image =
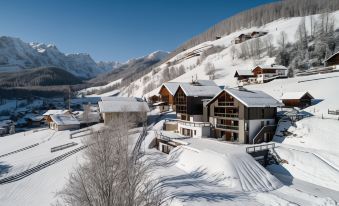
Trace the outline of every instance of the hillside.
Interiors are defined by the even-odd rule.
[[[206,31],[193,37],[193,38],[187,41],[172,52],[170,56],[166,60],[186,50],[205,42],[209,41],[213,41],[218,38],[226,36],[230,34],[239,30],[254,27],[260,27],[273,21],[286,18],[297,17],[317,14],[325,12],[331,12],[335,11],[339,9],[339,2],[335,0],[297,0],[299,1],[291,0],[285,0],[263,5],[241,12],[214,25]]]
[[[296,17],[277,20],[259,27],[252,27],[247,29],[243,29],[232,33],[219,39],[205,42],[182,52],[162,63],[158,66],[152,69],[152,71],[120,89],[122,95],[139,96],[146,96],[157,93],[159,87],[163,82],[170,81],[177,81],[190,82],[192,78],[207,79],[211,78],[205,71],[206,65],[211,64],[215,67],[215,73],[213,78],[218,85],[237,86],[236,80],[233,76],[237,69],[250,70],[256,65],[276,63],[276,58],[281,50],[279,42],[283,33],[288,48],[294,49],[294,45],[298,45],[297,32],[301,22],[305,21],[306,33],[311,34],[311,26],[322,19],[324,15],[317,14],[317,15],[302,17]],[[336,38],[332,50],[321,51],[329,55],[339,49],[339,11],[328,14],[333,21],[333,38]],[[241,34],[254,32],[252,31],[262,31],[269,32],[265,35],[239,44],[233,44],[234,39]],[[256,49],[250,49],[259,41],[260,55],[249,55]],[[314,39],[308,43],[311,47],[319,41]],[[321,56],[317,61],[323,60],[326,56]],[[269,53],[269,48],[273,51],[271,55]],[[243,55],[247,50],[247,56]],[[291,55],[296,54],[291,51]],[[294,65],[292,61],[290,66]]]
[[[97,90],[99,89],[103,90],[104,89],[109,90],[109,86],[110,87],[115,84],[118,79],[119,81],[119,86],[125,86],[144,75],[151,71],[155,67],[165,58],[169,55],[169,52],[161,51],[157,51],[142,57],[132,59],[120,65],[112,71],[101,75],[99,75],[95,78],[88,82],[95,86],[97,85],[101,85],[100,87],[92,88],[87,89],[87,91],[95,89]],[[118,87],[112,87],[112,89],[116,89]]]
[[[0,87],[19,87],[40,86],[63,85],[69,85],[80,84],[81,80],[77,77],[70,73],[62,69],[53,67],[42,67],[38,68],[13,72],[4,72],[0,73]]]
[[[61,68],[71,73],[76,76],[84,78],[91,78],[96,76],[101,73],[108,72],[120,65],[118,62],[101,62],[97,64],[91,57],[89,54],[80,53],[76,54],[65,54],[58,50],[57,46],[50,44],[48,45],[40,43],[27,43],[18,38],[4,36],[0,36],[0,72],[7,72],[20,71],[24,69],[30,69],[40,67],[52,67],[50,66]]]

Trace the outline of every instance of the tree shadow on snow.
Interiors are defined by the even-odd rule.
[[[168,197],[173,198],[179,199],[185,201],[202,201],[217,202],[227,200],[231,200],[235,198],[239,198],[239,194],[234,194],[223,192],[211,191],[207,189],[212,186],[214,190],[219,187],[220,187],[222,191],[223,186],[219,183],[225,179],[221,174],[207,175],[206,169],[199,168],[194,171],[186,174],[174,176],[163,177],[161,180],[162,184],[162,188],[166,190],[173,191],[173,189],[183,189],[177,192],[172,192]],[[190,189],[186,188],[190,186]]]
[[[284,184],[284,185],[289,186],[293,184],[293,180],[294,178],[290,172],[281,165],[282,163],[280,163],[279,165],[275,164],[267,166],[266,169],[274,176]],[[287,163],[283,163],[283,164],[289,164]]]
[[[313,106],[323,101],[325,99],[313,99],[312,102],[312,106]]]
[[[5,164],[2,163],[4,162],[0,162],[0,177],[4,174],[9,172],[9,170],[12,166]]]

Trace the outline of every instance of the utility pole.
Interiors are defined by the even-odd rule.
[[[69,85],[69,92],[68,105],[68,110],[71,111],[71,88]]]

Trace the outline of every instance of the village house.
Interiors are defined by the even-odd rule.
[[[48,125],[51,121],[52,123],[51,115],[62,114],[70,114],[72,113],[68,110],[49,110],[47,111],[43,114],[44,118]]]
[[[255,67],[252,71],[252,72],[256,78],[257,83],[265,83],[277,78],[287,78],[288,74],[288,70],[285,66],[272,64],[273,65],[259,65]]]
[[[235,73],[234,77],[237,78],[238,83],[239,82],[246,82],[253,83],[257,80],[256,79],[254,75],[251,70],[237,70]]]
[[[234,39],[234,43],[237,44],[241,43],[247,40],[251,39],[251,35],[247,34],[240,34],[239,36]]]
[[[80,123],[80,127],[84,127],[99,123],[101,118],[100,117],[100,113],[96,111],[88,110],[90,111],[74,111],[73,114],[75,117]]]
[[[54,115],[50,115],[51,121],[49,124],[50,128],[55,130],[58,131],[69,130],[73,130],[80,129],[80,122],[71,114],[52,114]]]
[[[312,105],[312,100],[315,98],[308,92],[285,92],[281,98],[281,99],[285,106],[290,107],[295,107],[304,108]]]
[[[325,62],[325,66],[332,66],[339,65],[339,51],[338,51],[324,61]]]
[[[106,125],[110,123],[115,117],[119,117],[121,115],[125,115],[130,118],[132,122],[138,124],[143,122],[146,121],[147,117],[147,112],[149,112],[150,111],[147,103],[139,99],[132,97],[110,97],[104,98],[103,96],[102,101],[98,102],[99,106],[99,110]]]
[[[259,31],[253,31],[253,32],[246,34],[243,33],[236,37],[233,41],[235,44],[238,44],[246,41],[250,39],[260,37],[265,35],[269,32]]]
[[[244,88],[240,87],[238,88],[227,88],[223,90],[207,103],[209,119],[209,121],[213,127],[211,136],[223,140],[240,143],[248,144],[264,142],[270,141],[274,134],[276,127],[276,121],[277,107],[282,106],[280,102],[269,95],[261,91],[247,90]]]
[[[174,95],[180,84],[181,83],[175,82],[165,82],[167,83],[163,83],[159,91],[160,98],[158,104],[160,104],[160,106],[162,106],[161,110],[164,111],[168,111],[171,107],[174,112],[175,110],[174,99]]]
[[[176,108],[176,112],[178,120],[177,127],[180,134],[191,137],[206,137],[210,135],[210,126],[207,120],[207,116],[204,117],[204,100],[210,99],[222,90],[212,81],[199,81],[201,82],[186,83],[180,84],[174,96]]]
[[[235,73],[234,77],[237,78],[238,82],[247,83],[251,84],[252,83],[256,83],[260,84],[264,83],[280,78],[287,78],[288,76],[288,69],[284,66],[272,64],[273,65],[259,65],[254,68],[255,69],[249,70],[237,70]]]
[[[40,127],[43,123],[44,125],[44,116],[40,115],[35,115],[29,114],[31,115],[26,115],[25,118],[27,121],[27,126],[34,127]]]
[[[15,125],[13,121],[11,120],[1,120],[0,123],[0,136],[2,136],[8,134],[14,134],[15,132]]]

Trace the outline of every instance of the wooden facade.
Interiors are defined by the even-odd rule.
[[[207,99],[212,97],[192,96],[188,96],[186,95],[181,87],[179,87],[174,97],[174,102],[176,106],[176,112],[181,114],[181,119],[189,121],[189,117],[192,115],[203,115],[203,99]]]
[[[212,125],[214,125],[213,131],[212,133],[215,138],[219,138],[227,141],[243,143],[247,144],[252,143],[253,139],[262,127],[275,124],[275,119],[277,111],[277,107],[247,107],[240,101],[227,92],[223,91],[215,98],[208,104],[209,116],[209,120]],[[275,130],[271,130],[265,132],[261,138],[266,141],[270,141],[274,134]]]
[[[339,52],[336,53],[330,57],[326,60],[325,59],[326,66],[330,66],[339,65]]]
[[[277,72],[276,71],[275,69],[264,69],[258,66],[256,67],[252,70],[252,71],[254,75],[254,76],[258,76],[260,74],[265,74],[269,73],[273,74]]]
[[[160,101],[164,102],[169,105],[173,105],[174,103],[174,97],[167,88],[163,85],[162,86],[159,93],[160,95]]]
[[[282,99],[283,104],[288,107],[297,107],[304,108],[312,105],[312,99],[315,99],[308,93],[304,93],[306,94],[301,97],[302,98],[296,99]]]

